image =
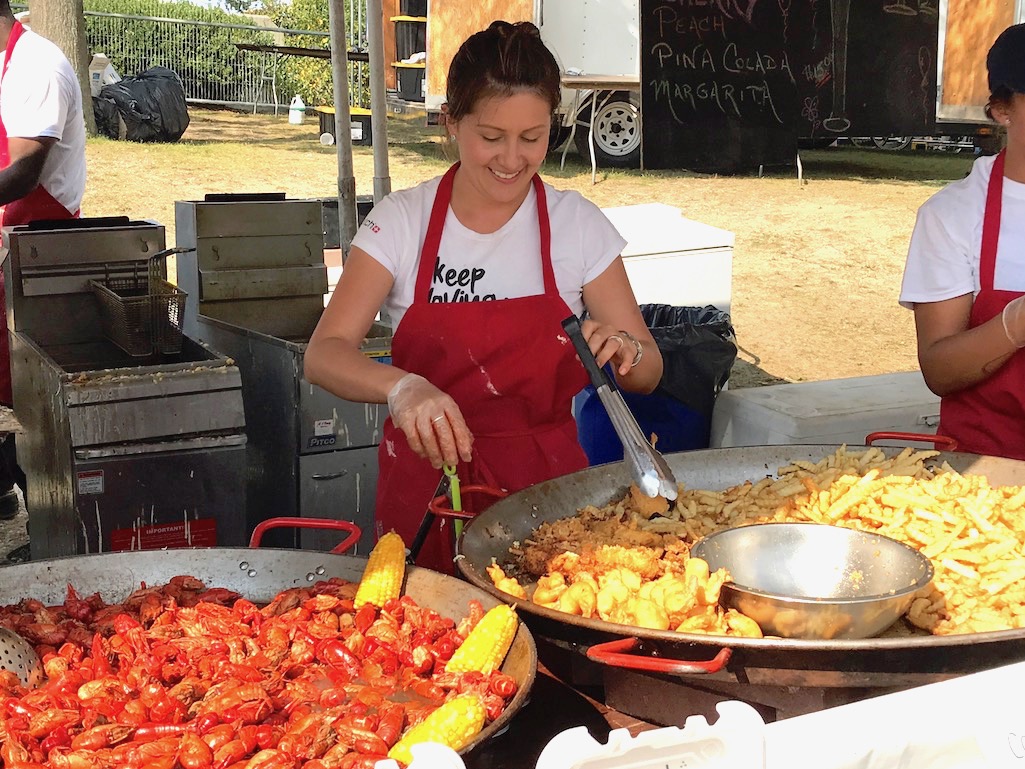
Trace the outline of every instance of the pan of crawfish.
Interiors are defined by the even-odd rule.
[[[164,585],[188,575],[210,587],[234,592],[258,605],[265,605],[284,591],[296,588],[313,588],[316,583],[336,578],[358,584],[367,561],[363,558],[308,551],[270,549],[214,548],[129,552],[69,557],[14,565],[0,568],[0,607],[30,600],[49,606],[64,605],[70,584],[81,597],[99,593],[107,605],[118,605],[142,585]],[[485,611],[501,602],[497,598],[461,580],[422,568],[407,567],[403,593],[419,605],[457,622],[468,615],[471,601],[478,600]],[[537,656],[535,641],[524,623],[520,624],[511,647],[500,669],[514,680],[518,689],[503,711],[459,752],[465,753],[502,731],[526,702],[536,674]],[[38,642],[63,643],[58,625],[35,629]],[[398,692],[395,699],[408,699],[409,694]],[[0,610],[0,624],[6,620]],[[44,633],[55,633],[49,640]]]

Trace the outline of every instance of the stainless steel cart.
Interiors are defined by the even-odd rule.
[[[185,331],[231,356],[241,371],[249,440],[248,527],[272,516],[302,516],[355,521],[364,533],[354,552],[367,553],[374,543],[373,508],[377,478],[377,446],[387,413],[386,406],[344,401],[309,383],[303,376],[303,358],[309,338],[323,311],[327,282],[321,200],[286,200],[283,194],[209,196],[206,200],[176,202],[176,244],[187,250],[178,259],[178,284],[197,300],[187,305]],[[297,541],[277,532],[273,544],[325,550],[336,543],[329,533],[303,529]],[[377,325],[363,347],[370,357],[390,361],[390,329]]]
[[[203,545],[244,545],[246,427],[239,370],[229,359],[185,335],[179,353],[133,357],[104,337],[101,309],[89,282],[134,272],[164,247],[164,228],[156,223],[118,218],[3,229],[7,258],[4,264],[15,411],[25,431],[18,438],[19,461],[26,473],[32,559],[108,551]]]

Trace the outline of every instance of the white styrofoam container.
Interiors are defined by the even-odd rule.
[[[880,431],[896,431],[935,435],[939,417],[939,397],[929,391],[920,371],[881,375],[737,389],[722,392],[717,399],[712,419],[710,446],[717,447],[798,444],[862,444],[869,433]]]
[[[601,209],[628,243],[621,255],[638,304],[657,303],[683,307],[712,305],[726,312],[730,310],[732,287],[732,262],[735,239],[734,233],[686,218],[679,209],[665,204],[652,203]]]
[[[611,731],[604,745],[594,739],[585,726],[574,727],[558,734],[543,748],[534,769],[664,769],[682,767],[697,769],[764,769],[763,719],[751,705],[736,701],[726,701],[716,704],[718,719],[711,725],[702,715],[694,715],[687,718],[682,728],[673,726],[641,732],[633,737],[625,727]]]
[[[766,769],[813,766],[817,769],[892,769],[897,766],[919,769],[1010,769],[1025,766],[1025,712],[1021,706],[1021,691],[1025,683],[1025,662],[1016,663],[770,723],[762,729]]]

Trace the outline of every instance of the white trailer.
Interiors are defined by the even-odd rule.
[[[939,0],[939,31],[937,55],[938,87],[936,110],[937,129],[951,128],[945,132],[952,134],[973,133],[972,127],[993,125],[984,113],[989,94],[986,71],[986,56],[990,46],[1000,32],[1012,24],[1025,22],[1025,0]]]
[[[530,21],[538,26],[545,42],[553,52],[569,82],[574,74],[595,77],[613,76],[639,82],[638,0],[485,0],[469,3],[464,0],[428,0],[426,21],[426,57],[422,98],[430,121],[438,114],[445,99],[445,78],[452,58],[461,42],[471,34],[487,27],[493,20]],[[600,166],[638,166],[640,157],[639,91],[601,90],[593,100],[592,91],[565,87],[559,126],[553,126],[553,144],[560,143],[572,132],[582,155],[588,155],[587,137],[592,103],[596,104],[593,136],[596,160]],[[386,30],[399,7],[394,0],[383,2]],[[580,130],[572,131],[575,119]],[[386,31],[386,48],[390,42]]]

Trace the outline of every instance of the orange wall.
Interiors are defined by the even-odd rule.
[[[944,104],[961,106],[986,105],[989,95],[986,73],[986,55],[993,42],[1000,32],[1013,23],[1014,0],[950,0],[948,6],[947,29],[943,59],[943,100]]]
[[[503,0],[492,2],[476,0],[429,0],[427,39],[427,93],[444,94],[448,68],[452,58],[464,40],[472,34],[487,28],[491,22],[500,19],[508,21],[533,20],[533,0]]]

